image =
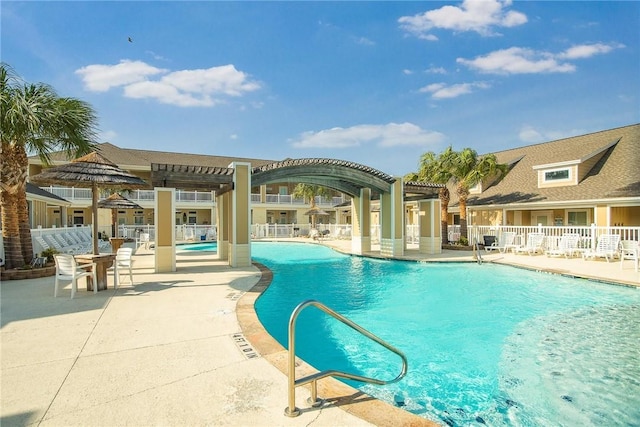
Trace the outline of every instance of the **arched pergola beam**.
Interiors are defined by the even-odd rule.
[[[336,189],[352,196],[356,196],[361,188],[370,188],[378,192],[389,192],[395,178],[380,171],[366,166],[351,162],[329,159],[310,158],[304,159],[286,160],[254,168],[252,174],[252,185],[260,185],[275,182],[282,182],[291,178],[315,180],[310,182]],[[319,184],[321,180],[326,184]]]

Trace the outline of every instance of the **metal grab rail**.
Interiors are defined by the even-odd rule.
[[[317,381],[328,376],[339,377],[369,383],[380,385],[390,384],[398,381],[406,375],[408,365],[406,356],[399,350],[384,341],[375,335],[321,303],[315,300],[308,300],[299,304],[292,313],[289,321],[288,334],[289,349],[288,360],[288,406],[285,410],[285,415],[291,417],[295,417],[299,415],[300,411],[295,405],[295,387],[311,383],[311,396],[308,401],[313,407],[321,405],[322,401],[317,398]],[[326,370],[295,380],[295,324],[300,312],[310,306],[314,306],[394,353],[396,353],[402,360],[402,369],[399,375],[392,380],[386,381],[335,370]]]
[[[482,264],[483,261],[481,253],[479,248],[479,244],[477,239],[475,239],[475,242],[473,246],[474,251],[476,255],[477,261],[478,264]]]

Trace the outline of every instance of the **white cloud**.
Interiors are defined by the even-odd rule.
[[[206,107],[213,106],[215,103],[211,97],[205,94],[198,95],[189,93],[182,92],[177,88],[169,84],[161,82],[144,81],[125,86],[124,89],[124,95],[129,98],[138,99],[146,99],[148,98],[155,99],[162,103],[176,105],[182,107]]]
[[[525,125],[520,129],[518,136],[521,141],[528,143],[535,143],[540,142],[544,140],[544,136],[539,132],[529,125]]]
[[[557,56],[560,58],[571,59],[577,59],[588,58],[595,55],[600,54],[604,54],[609,52],[617,48],[622,48],[625,46],[621,44],[616,44],[612,45],[610,44],[597,43],[593,44],[589,44],[579,45],[573,46]]]
[[[227,65],[205,69],[183,70],[171,72],[167,70],[153,67],[141,61],[123,61],[116,65],[91,65],[80,69],[75,72],[81,76],[87,90],[101,92],[117,87],[123,87],[124,95],[131,98],[142,99],[151,98],[163,103],[186,107],[208,107],[224,102],[225,97],[237,97],[259,89],[260,85],[257,81],[252,81],[246,73],[239,71],[232,65]]]
[[[475,82],[471,83],[466,83],[450,85],[448,86],[443,83],[437,83],[431,84],[419,89],[419,92],[424,93],[431,93],[432,99],[443,99],[452,98],[471,93],[476,89],[486,89],[490,87],[487,83],[481,82]]]
[[[437,38],[428,32],[435,28],[450,30],[458,32],[474,31],[484,36],[495,35],[493,27],[514,27],[528,22],[525,14],[519,12],[506,10],[511,4],[511,0],[464,0],[460,7],[448,5],[438,9],[431,10],[412,16],[404,16],[399,19],[400,27],[409,33],[420,38],[432,40]]]
[[[430,74],[447,74],[447,72],[445,68],[441,67],[433,67],[433,66],[424,71]]]
[[[298,140],[292,143],[293,148],[345,148],[356,147],[368,144],[373,144],[380,147],[411,146],[423,146],[441,143],[444,139],[444,135],[438,132],[425,130],[411,123],[406,122],[401,124],[391,123],[384,125],[360,125],[344,128],[339,127],[315,132],[304,132]]]
[[[100,132],[98,136],[98,140],[101,141],[111,142],[115,140],[118,136],[116,132],[112,130],[108,131]]]
[[[375,44],[375,42],[371,40],[366,37],[355,37],[355,43],[358,44],[368,46],[374,46]]]
[[[155,53],[155,52],[150,50],[146,50],[145,52],[148,56],[149,55],[154,59],[160,61],[167,61],[167,58]]]
[[[550,53],[531,50],[526,48],[513,47],[507,49],[495,51],[483,56],[479,56],[472,60],[468,60],[463,58],[458,58],[457,62],[484,73],[507,74],[546,73],[571,72],[575,71],[575,65],[568,63],[558,62],[554,56]]]
[[[119,64],[115,65],[102,65],[98,64],[86,66],[75,71],[75,73],[81,75],[86,88],[91,91],[98,92],[105,92],[112,88],[129,84],[145,80],[149,76],[165,73],[167,71],[149,65],[141,61],[137,61],[121,60]]]
[[[484,56],[479,56],[474,59],[457,58],[457,62],[484,73],[505,74],[563,73],[574,72],[576,67],[570,60],[589,58],[595,55],[608,53],[615,49],[625,47],[621,44],[612,44],[594,43],[574,46],[558,54],[544,51],[537,51],[527,48],[513,47],[492,52]]]
[[[402,72],[404,73],[402,74],[408,75],[412,75],[414,72],[412,70],[408,69],[404,69]]]
[[[583,134],[587,131],[582,129],[560,130],[539,130],[530,125],[523,125],[518,134],[520,140],[526,143],[537,143],[557,140]]]

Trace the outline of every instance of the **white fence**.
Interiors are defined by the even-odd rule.
[[[607,227],[597,226],[593,224],[589,226],[544,226],[540,225],[536,226],[478,226],[476,225],[468,227],[468,239],[470,243],[476,242],[483,243],[483,236],[498,236],[504,232],[514,232],[519,240],[524,244],[528,234],[534,232],[539,233],[543,233],[549,242],[555,241],[564,234],[573,233],[580,235],[582,244],[587,248],[594,247],[599,236],[605,234],[616,234],[620,235],[620,240],[627,240],[640,241],[640,227],[614,226]],[[459,226],[449,226],[449,235],[450,241],[457,241],[451,237],[459,237]]]
[[[517,237],[517,242],[525,245],[527,234],[534,232],[543,233],[550,245],[565,233],[573,233],[581,235],[581,246],[587,248],[595,246],[598,237],[603,234],[620,234],[620,240],[640,241],[640,227],[624,227],[620,226],[602,227],[592,226],[468,226],[469,242],[484,243],[484,236],[498,236],[504,232],[515,232]],[[301,237],[310,235],[311,224],[251,224],[251,239]],[[188,225],[176,225],[176,241],[217,241],[217,225]],[[93,233],[90,225],[76,227],[40,228],[31,230],[33,242],[34,253],[40,253],[43,249],[35,238],[58,233],[64,234],[71,230],[78,231],[83,231],[88,234]],[[151,241],[155,240],[155,225],[120,225],[118,229],[118,236],[133,240],[139,239],[141,233],[148,233]],[[351,239],[351,224],[318,224],[317,229],[323,235],[330,238]],[[407,225],[405,231],[405,240],[407,244],[415,244],[419,242],[419,227],[415,225]],[[380,242],[380,226],[376,224],[371,226],[371,240],[374,245]],[[459,237],[459,226],[449,226],[450,241],[456,241],[450,237]],[[110,235],[110,226],[103,226],[99,232],[103,236]],[[0,247],[0,256],[2,253],[3,247]]]

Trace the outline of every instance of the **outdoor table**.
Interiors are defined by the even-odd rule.
[[[80,255],[75,255],[75,259],[80,263],[96,263],[96,275],[98,291],[107,289],[107,269],[112,266],[115,259],[115,254],[101,254],[97,255],[89,254],[82,254]],[[87,290],[92,292],[93,288],[92,278],[87,276]]]

